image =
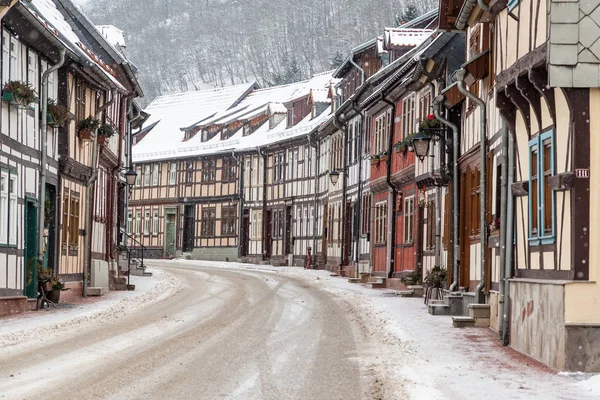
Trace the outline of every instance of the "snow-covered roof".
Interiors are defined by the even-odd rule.
[[[127,91],[114,76],[114,70],[97,55],[85,46],[82,40],[69,24],[52,0],[33,0],[30,2],[25,2],[21,1],[20,4],[34,17],[72,53],[74,54],[101,74],[117,88],[123,91]]]
[[[244,137],[242,128],[223,141],[219,134],[205,142],[201,142],[202,136],[198,134],[183,142],[184,134],[180,128],[205,127],[213,125],[228,125],[236,121],[246,121],[263,115],[268,116],[272,113],[287,113],[282,103],[306,96],[313,89],[326,92],[332,81],[331,73],[325,73],[301,82],[269,88],[255,90],[247,95],[247,91],[240,91],[243,98],[232,105],[216,99],[228,97],[227,93],[236,91],[237,86],[210,91],[193,92],[159,98],[152,102],[145,111],[152,114],[146,125],[160,121],[158,125],[151,130],[145,138],[133,147],[133,161],[139,162],[204,155],[208,154],[247,150],[296,137],[308,133],[322,122],[325,115],[330,115],[330,106],[320,115],[314,118],[309,115],[293,127],[287,128],[287,122],[284,118],[277,126],[272,127],[266,122],[250,135]]]
[[[420,44],[433,33],[433,30],[427,29],[416,29],[394,28],[385,28],[384,37],[384,45],[385,49],[389,50],[393,47],[414,47]]]
[[[323,88],[321,89],[311,89],[310,96],[310,100],[311,98],[312,102],[319,103],[329,103],[332,101],[331,100],[328,95],[329,95],[329,88]]]
[[[107,41],[113,46],[118,49],[126,47],[125,39],[124,36],[123,31],[116,27],[112,25],[100,25],[96,27]]]
[[[139,154],[171,153],[176,151],[182,144],[185,133],[181,131],[181,127],[188,127],[200,121],[210,118],[235,106],[256,85],[252,83],[221,88],[166,95],[156,98],[144,111],[151,115],[145,125],[147,126],[157,122],[159,123],[150,131],[146,137],[133,147],[133,157]]]

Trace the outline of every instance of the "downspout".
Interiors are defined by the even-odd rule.
[[[265,244],[266,230],[267,226],[266,225],[267,205],[267,188],[266,190],[267,184],[267,161],[268,163],[267,155],[263,153],[261,147],[256,147],[258,155],[263,158],[263,190],[262,223],[263,239],[261,242],[261,255],[263,262],[265,259]]]
[[[132,157],[131,152],[132,154],[132,131],[131,127],[134,122],[138,120],[141,116],[141,113],[138,109],[137,115],[133,118],[132,103],[130,100],[128,107],[127,116],[126,130],[127,128],[126,137],[126,163],[129,169],[133,169]],[[132,188],[127,187],[127,194],[125,197],[125,207],[126,213],[124,217],[128,218],[130,195]],[[125,242],[123,244],[127,245],[126,241],[127,241],[126,237],[124,238]],[[131,234],[131,233],[126,230],[127,234]],[[126,228],[127,230],[127,223]]]
[[[509,333],[510,293],[510,284],[509,279],[511,278],[513,261],[514,218],[513,214],[514,210],[514,200],[512,194],[508,191],[514,180],[514,137],[512,131],[508,136],[508,151],[507,155],[508,167],[507,189],[506,236],[506,246],[504,280],[505,280],[504,286],[503,305],[503,322],[502,326],[503,338],[503,345],[508,347],[510,338]]]
[[[482,0],[477,0],[477,5],[478,3],[479,8],[481,8],[484,12],[489,11],[489,5],[487,4]]]
[[[65,60],[66,48],[61,48],[59,55],[59,62],[46,70],[42,75],[41,117],[40,148],[41,157],[40,164],[40,185],[39,190],[40,196],[38,220],[38,259],[39,265],[43,266],[45,254],[44,244],[45,230],[45,206],[47,171],[47,123],[48,101],[48,79],[51,74],[63,66]]]
[[[353,52],[350,57],[350,63],[355,67],[361,72],[361,86],[364,84],[365,80],[365,72],[363,68],[359,65],[356,63],[355,63],[353,58],[355,54]]]
[[[311,264],[311,268],[314,269],[316,262],[316,252],[317,228],[317,218],[316,218],[318,211],[317,209],[318,205],[318,172],[319,160],[320,156],[317,150],[317,144],[312,142],[310,134],[306,136],[307,138],[311,153],[310,156],[312,159],[312,149],[315,149],[316,158],[314,166],[314,184],[313,207],[313,239]],[[310,170],[309,173],[313,173]]]
[[[502,118],[501,133],[501,141],[503,161],[501,165],[501,186],[500,193],[501,197],[500,202],[500,224],[499,247],[500,254],[499,287],[499,291],[503,298],[499,302],[499,307],[503,307],[503,302],[507,297],[504,296],[504,284],[505,272],[504,267],[506,263],[506,247],[504,244],[506,241],[506,227],[508,214],[507,213],[507,209],[508,187],[507,183],[508,175],[508,158],[507,154],[508,150],[508,130],[506,122]],[[500,321],[500,339],[503,339],[503,318]]]
[[[390,267],[388,273],[388,278],[392,278],[395,268],[396,221],[396,202],[397,192],[391,181],[391,157],[393,149],[394,128],[396,115],[396,104],[385,98],[383,94],[381,96],[381,100],[392,107],[392,115],[390,123],[390,129],[388,141],[388,146],[389,162],[387,168],[386,181],[391,193],[392,200],[390,205],[391,213],[391,230],[390,252],[388,256],[390,263]]]
[[[451,244],[449,248],[449,256],[452,261],[453,281],[449,289],[449,293],[458,290],[459,275],[457,251],[458,245],[459,215],[459,170],[458,166],[459,146],[459,132],[457,126],[441,116],[438,105],[443,102],[444,96],[440,95],[434,99],[434,115],[442,124],[450,128],[453,132],[452,145],[453,156],[452,189],[452,201],[451,208],[452,218],[450,221],[450,229],[452,233],[452,237]]]
[[[359,278],[360,274],[359,270],[360,260],[360,244],[362,221],[362,208],[361,210],[363,187],[362,181],[363,149],[363,132],[366,132],[364,124],[365,120],[364,112],[357,107],[356,102],[352,102],[352,109],[360,115],[360,126],[361,132],[358,132],[357,155],[358,153],[358,177],[357,206],[358,211],[355,220],[355,228],[356,232],[355,245],[355,261],[356,267],[355,274],[355,278]]]
[[[483,100],[469,92],[464,85],[464,81],[466,70],[462,69],[457,72],[458,82],[458,90],[468,98],[479,106],[480,112],[480,203],[480,241],[481,251],[480,264],[481,276],[480,281],[475,291],[476,301],[483,303],[482,292],[485,285],[485,267],[486,259],[487,237],[486,206],[486,168],[487,124],[486,118],[487,114],[486,104]]]
[[[92,151],[92,159],[91,174],[87,181],[85,221],[85,238],[84,255],[83,288],[83,297],[87,297],[87,288],[88,272],[91,262],[91,252],[93,228],[92,213],[92,201],[91,186],[97,179],[98,147],[98,128],[95,129]],[[96,111],[95,116],[96,120],[100,114],[113,104],[116,98],[115,93],[111,91],[112,94],[110,102],[106,103]]]
[[[242,250],[243,246],[242,241],[244,240],[243,235],[243,216],[245,199],[244,186],[244,170],[243,165],[240,159],[235,156],[235,151],[232,151],[231,156],[237,163],[239,167],[238,182],[239,192],[238,231],[238,258],[241,259],[242,255]]]
[[[482,0],[467,0],[463,5],[459,13],[456,24],[456,28],[459,30],[463,30],[465,27],[469,17],[474,7],[477,2]]]
[[[347,190],[347,177],[348,173],[347,168],[347,147],[348,133],[347,124],[341,124],[334,115],[333,122],[337,129],[343,132],[343,164],[342,168],[343,172],[342,187],[342,218],[340,222],[341,226],[341,238],[340,236],[341,243],[340,272],[342,271],[346,254],[346,245],[345,241],[346,233],[346,218],[347,220],[346,212]]]

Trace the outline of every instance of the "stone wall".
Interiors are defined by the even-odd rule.
[[[510,281],[510,299],[511,303],[510,328],[510,345],[515,349],[555,369],[565,370],[565,332],[564,309],[564,285],[559,282],[539,282],[516,279]]]
[[[191,259],[195,260],[216,261],[237,261],[238,257],[238,247],[217,247],[213,248],[194,248],[191,254]]]
[[[499,306],[502,308],[503,304],[499,302],[502,296],[499,292],[491,291],[488,298],[488,302],[490,305],[490,328],[495,331],[499,332],[502,320],[503,315],[502,310],[499,310]]]
[[[600,324],[567,324],[565,338],[565,369],[568,371],[579,371],[589,373],[600,373]]]

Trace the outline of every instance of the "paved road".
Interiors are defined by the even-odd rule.
[[[81,399],[96,398],[121,399],[147,398],[158,399],[346,399],[374,398],[370,380],[358,364],[362,354],[358,344],[366,342],[355,323],[349,317],[341,302],[327,294],[295,280],[266,272],[242,271],[206,268],[178,267],[168,270],[185,282],[185,287],[174,295],[126,318],[104,324],[100,328],[86,329],[52,338],[44,343],[27,343],[0,350],[0,398],[12,399],[31,398]]]

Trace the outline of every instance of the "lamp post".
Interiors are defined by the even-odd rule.
[[[131,166],[125,173],[126,182],[129,188],[130,192],[135,184],[137,177],[137,173]]]
[[[331,173],[330,171],[329,177],[332,184],[332,185],[336,186],[338,182],[340,174],[340,172],[334,169]]]

